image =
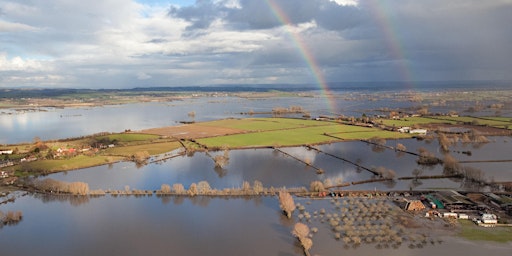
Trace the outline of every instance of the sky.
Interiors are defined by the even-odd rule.
[[[58,0],[1,0],[0,5],[0,88],[120,88],[230,84],[242,86],[246,84],[308,84],[326,88],[332,82],[397,81],[512,80],[512,0],[314,0],[100,0],[80,1]]]

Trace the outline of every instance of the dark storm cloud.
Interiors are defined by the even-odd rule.
[[[228,7],[220,3],[216,3],[206,0],[198,0],[195,5],[179,8],[172,6],[168,14],[191,22],[189,29],[206,29],[215,19],[221,19],[227,22],[232,26],[238,29],[265,29],[277,27],[283,25],[277,16],[281,15],[277,10],[273,10],[271,5],[267,1],[241,0],[239,2],[240,8]],[[342,30],[354,27],[363,21],[363,16],[358,8],[351,6],[342,6],[328,0],[310,0],[306,1],[286,0],[272,0],[273,5],[278,6],[279,10],[283,12],[287,20],[292,24],[298,24],[312,21],[316,21],[321,26],[330,30]]]
[[[142,85],[191,85],[221,83],[315,83],[309,64],[314,60],[327,81],[367,81],[412,79],[417,80],[467,80],[511,79],[512,41],[512,2],[508,0],[481,1],[477,0],[370,0],[352,1],[353,4],[339,4],[349,0],[199,0],[191,5],[176,7],[186,1],[180,1],[172,7],[148,5],[130,0],[105,0],[92,3],[81,1],[42,1],[2,0],[0,7],[0,86],[40,86],[132,87]],[[284,16],[272,10],[271,5],[277,5]],[[292,25],[283,26],[281,18]]]

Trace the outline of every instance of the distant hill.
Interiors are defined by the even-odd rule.
[[[107,94],[111,93],[130,94],[135,94],[155,92],[261,92],[274,90],[281,91],[303,91],[320,90],[319,85],[313,84],[245,84],[241,85],[233,84],[218,84],[216,85],[194,86],[166,87],[142,87],[122,89],[86,89],[64,88],[8,88],[0,89],[0,98],[45,98],[71,96],[75,96],[79,94]],[[429,82],[425,81],[419,82],[396,82],[391,81],[387,82],[335,82],[327,84],[330,91],[362,91],[369,90],[373,91],[392,90],[425,90],[448,89],[488,90],[491,89],[512,89],[512,81],[435,81]]]

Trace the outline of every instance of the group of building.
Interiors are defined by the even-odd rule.
[[[481,201],[476,202],[467,196],[452,190],[439,191],[423,195],[419,199],[413,200],[406,200],[405,209],[409,211],[426,211],[425,217],[437,217],[459,219],[471,219],[478,225],[486,227],[493,227],[498,225],[498,216],[493,212],[501,212],[512,215],[512,197],[504,195],[499,195],[492,193],[485,193],[479,194]]]

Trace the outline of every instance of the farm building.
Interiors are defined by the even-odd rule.
[[[442,202],[433,195],[426,195],[425,198],[425,200],[427,200],[431,206],[431,208],[436,209],[444,209],[444,206]]]
[[[455,211],[458,210],[465,210],[474,209],[477,205],[467,197],[455,191],[451,190],[447,191],[440,191],[436,193],[436,198],[437,198],[442,202],[446,209]]]
[[[494,214],[482,214],[481,218],[481,222],[485,225],[493,225],[497,224],[497,216]]]
[[[5,153],[5,155],[9,155],[13,153],[13,150],[9,149],[0,149],[0,155],[4,155]]]
[[[410,200],[412,201],[408,201],[405,207],[406,210],[411,211],[420,211],[426,208],[420,200]]]
[[[413,129],[409,131],[409,133],[414,134],[425,135],[427,134],[427,130],[425,129]]]
[[[458,213],[458,218],[461,219],[467,219],[465,220],[469,219],[469,215],[461,213],[459,215]]]
[[[404,133],[408,133],[411,129],[410,127],[402,127],[398,129],[398,132]]]
[[[444,218],[452,218],[456,219],[458,218],[458,214],[457,213],[449,212],[444,212],[443,215]]]

